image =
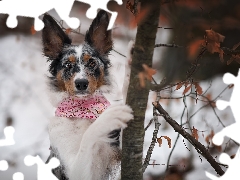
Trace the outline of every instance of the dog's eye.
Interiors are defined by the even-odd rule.
[[[72,68],[72,64],[70,63],[66,63],[65,66],[65,68],[69,69]]]
[[[87,66],[90,68],[94,68],[96,66],[96,62],[92,59],[89,59],[89,62]]]

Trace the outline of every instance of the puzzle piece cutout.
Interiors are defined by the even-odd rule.
[[[5,139],[1,139],[0,142],[0,146],[10,146],[15,144],[15,142],[13,138],[15,130],[12,126],[8,126],[4,128],[4,131]],[[6,171],[9,167],[8,162],[5,160],[1,160],[0,163],[0,171]],[[24,180],[24,176],[21,172],[17,172],[13,174],[13,180]]]
[[[0,147],[3,146],[7,146],[14,145],[15,143],[14,139],[13,138],[13,137],[15,130],[12,126],[8,126],[4,128],[4,131],[5,139],[0,139]]]
[[[13,174],[13,180],[24,180],[24,176],[21,172],[17,172]]]
[[[52,9],[55,9],[58,14],[60,18],[66,22],[70,28],[75,29],[79,27],[80,23],[79,19],[73,17],[69,17],[69,15],[75,0],[60,0],[62,1],[56,0],[2,0],[0,3],[0,14],[9,14],[9,16],[6,23],[9,28],[14,28],[18,25],[17,16],[21,16],[30,17],[34,18],[34,27],[36,31],[43,29],[44,23],[39,18],[39,16],[47,12]],[[107,3],[110,1],[116,1],[120,5],[122,4],[122,0],[76,0],[91,5],[91,6],[87,12],[86,16],[91,19],[95,18],[97,14],[97,9],[103,9],[111,14],[110,24],[109,22],[108,30],[112,28],[117,16],[118,12],[113,12],[107,9]]]
[[[236,155],[233,159],[230,158],[228,154],[224,153],[221,154],[219,158],[220,162],[224,164],[226,164],[230,167],[228,169],[223,176],[219,177],[217,177],[207,172],[206,171],[206,176],[212,180],[220,180],[239,179],[239,170],[240,156],[239,149]]]
[[[34,156],[29,155],[25,157],[24,162],[27,166],[31,166],[35,164],[39,165],[38,166],[37,179],[40,180],[58,180],[58,178],[52,173],[52,169],[53,169],[59,166],[60,165],[60,161],[56,158],[55,157],[51,158],[48,164],[45,164],[39,156],[34,157]]]
[[[113,26],[118,14],[117,12],[113,12],[107,9],[107,5],[110,0],[100,0],[102,1],[96,0],[76,0],[87,4],[90,4],[91,6],[86,13],[86,15],[89,19],[93,19],[95,18],[97,14],[97,10],[100,9],[102,9],[111,14],[111,18],[109,22],[108,29],[106,30],[110,30]],[[115,1],[120,5],[122,5],[123,4],[122,0],[113,0]]]
[[[232,111],[236,122],[226,127],[219,132],[215,134],[212,140],[214,144],[219,145],[219,146],[223,143],[224,139],[224,135],[225,136],[229,137],[235,141],[240,144],[240,119],[239,106],[238,106],[240,98],[240,69],[237,77],[229,73],[226,73],[223,77],[223,79],[224,83],[229,84],[234,84],[234,88],[229,102],[224,101],[219,99],[216,103],[218,109],[222,110],[226,108],[227,106],[231,106]],[[239,179],[240,176],[238,171],[240,162],[240,157],[239,159],[240,153],[238,148],[238,151],[234,159],[230,159],[230,158],[226,153],[222,153],[219,158],[220,162],[230,165],[228,169],[223,176],[219,177],[219,178],[207,172],[206,171],[206,176],[211,179],[214,180],[224,180],[235,179]]]
[[[7,146],[14,145],[15,143],[14,139],[13,138],[13,137],[15,130],[12,126],[8,126],[4,128],[4,131],[5,139],[0,139],[0,147],[3,146]],[[0,163],[0,171],[6,171],[8,168],[8,162],[4,160],[1,160]]]
[[[0,171],[6,171],[7,170],[9,166],[8,167],[8,162],[5,160],[1,160],[0,163]]]

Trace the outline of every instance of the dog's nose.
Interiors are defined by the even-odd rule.
[[[79,90],[86,90],[88,86],[88,82],[89,83],[87,79],[76,79],[75,81],[75,85],[78,91]]]

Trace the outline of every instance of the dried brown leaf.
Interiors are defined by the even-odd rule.
[[[157,141],[159,145],[160,148],[162,144],[162,140],[161,137],[156,139],[158,140]]]
[[[205,46],[210,53],[215,53],[215,52],[219,53],[220,60],[223,62],[224,62],[223,56],[224,52],[223,51],[220,47],[220,43],[224,41],[225,38],[226,37],[212,30],[206,30],[205,42],[206,42]]]
[[[170,138],[167,136],[162,136],[159,138],[157,138],[157,141],[159,145],[160,148],[162,144],[162,138],[166,139],[168,143],[169,148],[171,148],[171,138]]]
[[[179,83],[176,87],[175,91],[176,90],[177,90],[181,88],[184,84],[185,83]]]
[[[138,75],[139,79],[140,85],[143,89],[145,86],[145,79],[149,80],[150,81],[152,80],[152,76],[156,73],[156,70],[147,66],[146,64],[142,64],[143,70],[141,73],[140,71]]]
[[[190,84],[187,88],[186,86],[183,92],[183,96],[185,94],[191,89],[192,85]]]
[[[207,39],[218,43],[221,42],[223,42],[225,38],[226,37],[212,30],[206,30],[206,35]]]
[[[196,89],[197,94],[201,95],[203,93],[202,89],[199,84],[200,83],[194,83],[194,85]]]
[[[169,148],[171,148],[171,138],[170,138],[167,136],[161,136],[167,140]]]
[[[156,75],[156,70],[152,68],[151,68],[145,64],[142,64],[143,70],[144,68],[145,76],[150,82],[152,79],[152,77],[155,73]]]
[[[199,139],[198,130],[193,126],[192,132],[192,136],[197,140]]]

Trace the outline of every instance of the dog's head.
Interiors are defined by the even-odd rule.
[[[109,19],[108,15],[105,11],[101,10],[93,21],[89,29],[86,34],[85,39],[85,43],[81,45],[72,45],[71,40],[68,36],[50,15],[44,15],[43,20],[45,26],[42,33],[43,49],[43,53],[48,59],[51,63],[49,68],[49,72],[51,73],[52,77],[50,77],[51,83],[55,90],[60,91],[64,91],[72,95],[87,95],[92,94],[103,85],[109,85],[108,73],[108,69],[110,65],[108,57],[109,52],[112,50],[112,43],[111,31],[106,31],[109,23]]]

